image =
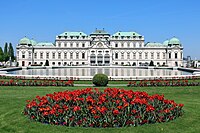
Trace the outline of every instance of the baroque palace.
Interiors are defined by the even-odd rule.
[[[112,66],[116,65],[123,66],[123,65],[130,66],[148,66],[152,60],[155,66],[183,66],[183,48],[181,43],[178,39],[174,37],[161,43],[153,42],[149,42],[145,43],[143,36],[135,32],[122,32],[120,31],[112,35],[108,33],[104,30],[96,30],[89,35],[82,32],[65,32],[57,36],[56,37],[55,43],[51,43],[41,42],[37,43],[35,40],[31,40],[26,37],[20,40],[16,48],[17,50],[17,61],[19,64],[19,66],[42,65],[49,64],[49,66]]]

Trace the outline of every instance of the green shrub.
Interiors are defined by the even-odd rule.
[[[107,86],[108,82],[108,76],[104,74],[98,74],[94,75],[94,76],[92,81],[95,86]]]

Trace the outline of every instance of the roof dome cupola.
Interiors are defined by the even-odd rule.
[[[33,46],[37,45],[37,42],[36,41],[32,39],[31,41],[30,39],[30,41],[32,45]]]
[[[168,38],[167,41],[166,39],[163,43],[164,46],[168,46],[169,42]]]
[[[181,43],[179,39],[175,37],[174,37],[170,39],[169,42],[170,45],[180,45],[181,47]]]
[[[30,39],[29,39],[26,37],[25,37],[23,38],[19,41],[20,46],[21,45],[30,45],[31,43]]]

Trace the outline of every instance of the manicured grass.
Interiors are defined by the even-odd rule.
[[[195,133],[200,132],[200,122],[199,124],[200,116],[200,87],[194,86],[196,87],[154,87],[148,88],[144,87],[140,88],[122,87],[126,89],[131,89],[135,91],[145,91],[150,94],[154,94],[156,93],[165,95],[165,98],[175,100],[176,103],[182,103],[186,106],[182,107],[185,112],[183,116],[173,121],[165,123],[160,123],[149,125],[145,125],[136,127],[114,128],[93,128],[71,127],[59,126],[47,125],[29,120],[21,113],[26,103],[26,100],[35,98],[36,94],[42,96],[48,93],[52,93],[56,91],[72,90],[76,89],[87,88],[85,87],[4,87],[0,86],[0,133],[11,132],[9,133],[20,132],[26,132],[33,133],[31,132],[39,133],[43,133],[72,132],[76,133],[83,132],[81,133],[89,132],[87,133],[93,132],[97,133],[100,132],[105,133],[103,132],[116,133],[122,132],[129,133],[127,132],[142,133],[146,132],[151,133],[158,133],[162,132],[171,133],[190,133],[194,132]],[[117,88],[122,88],[121,86]]]

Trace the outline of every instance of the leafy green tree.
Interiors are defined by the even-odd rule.
[[[0,46],[0,62],[4,61],[4,54],[2,48]]]
[[[149,66],[154,66],[154,63],[151,59]]]
[[[14,55],[14,50],[12,44],[13,43],[9,43],[8,51],[8,55],[9,59],[11,57],[12,62],[15,58]]]
[[[4,48],[4,61],[8,61],[9,60],[8,51],[8,43],[6,41]]]

